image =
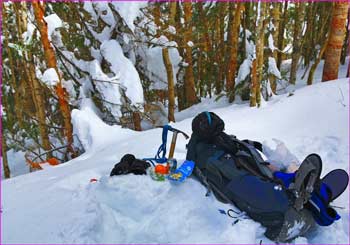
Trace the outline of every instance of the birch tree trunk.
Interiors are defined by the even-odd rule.
[[[57,63],[54,50],[49,40],[48,35],[48,31],[47,24],[44,18],[44,9],[42,5],[37,1],[33,1],[32,4],[37,25],[39,30],[44,51],[45,58],[48,68],[54,68],[58,76],[59,80],[55,88],[56,93],[58,97],[60,108],[64,121],[64,130],[65,136],[67,140],[68,150],[70,152],[74,155],[75,154],[72,146],[73,140],[73,129],[71,123],[71,117],[69,105],[67,101],[67,91],[63,88],[59,71],[57,67]]]
[[[341,53],[345,36],[346,22],[349,7],[349,3],[344,3],[336,2],[334,6],[332,15],[331,24],[331,29],[329,39],[325,53],[325,62],[324,66],[323,71],[322,81],[334,80],[338,78],[338,73],[340,61]]]
[[[345,40],[343,45],[341,57],[341,61],[340,61],[342,65],[344,65],[346,60],[346,58],[349,53],[349,45],[350,45],[349,41],[349,37],[350,25],[349,26],[350,18],[350,11],[348,14],[348,18],[346,30]]]

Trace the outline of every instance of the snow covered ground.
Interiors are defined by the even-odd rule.
[[[310,67],[306,68],[301,65],[300,66],[297,71],[296,78],[296,84],[294,85],[290,85],[287,81],[283,83],[278,83],[278,85],[277,89],[279,94],[285,93],[288,92],[293,92],[293,91],[302,87],[307,86],[307,81],[310,69]],[[317,83],[322,82],[322,77],[324,62],[324,60],[321,60],[316,69],[314,75],[313,80],[313,84]],[[346,77],[350,57],[348,56],[344,65],[340,64],[338,74],[338,78],[342,78]],[[292,59],[287,59],[289,60],[284,60],[281,67],[281,71],[283,74],[284,72],[287,79],[289,78],[289,73],[291,65]],[[307,69],[306,75],[303,77],[305,73],[305,69]]]
[[[109,178],[109,172],[125,153],[135,154],[138,158],[153,157],[161,141],[161,129],[138,132],[104,124],[88,106],[72,112],[75,129],[87,151],[79,157],[67,163],[41,171],[15,177],[1,182],[2,197],[1,202],[1,243],[174,243],[260,243],[273,243],[263,235],[265,228],[250,219],[243,220],[233,225],[234,220],[220,213],[217,209],[227,209],[231,207],[216,201],[214,197],[205,197],[206,189],[192,177],[179,185],[173,185],[168,182],[155,182],[148,176],[127,175]],[[270,148],[270,156],[277,160],[294,155],[301,161],[308,153],[316,152],[322,157],[324,164],[322,175],[333,169],[342,168],[349,172],[349,83],[347,78],[297,89],[291,97],[286,94],[278,96],[263,104],[262,108],[251,108],[244,104],[238,105],[229,105],[223,100],[213,104],[208,100],[176,115],[178,122],[171,125],[190,134],[192,117],[203,110],[211,110],[224,119],[226,132],[238,137],[261,141]],[[349,244],[349,191],[347,190],[333,205],[345,208],[337,210],[343,218],[329,227],[318,227],[303,237],[296,238],[292,243],[299,244],[311,243],[316,244]],[[185,158],[187,141],[179,136],[175,153],[175,157],[179,160]],[[97,178],[98,182],[90,183],[90,178]]]

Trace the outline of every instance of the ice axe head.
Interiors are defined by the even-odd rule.
[[[175,134],[173,135],[178,135],[176,134],[180,133],[185,137],[186,141],[189,137],[187,134],[182,131],[172,127],[169,127],[168,131],[169,129],[171,131]]]

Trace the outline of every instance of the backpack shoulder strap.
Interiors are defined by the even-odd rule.
[[[263,148],[262,143],[258,142],[259,141],[254,141],[246,139],[244,140],[242,140],[242,141],[251,145],[255,147],[253,148],[255,148],[260,151],[263,152]]]
[[[241,160],[237,162],[244,168],[252,174],[271,180],[273,180],[273,174],[270,169],[266,166],[267,164],[253,145],[240,140],[235,137],[232,137],[223,132],[217,136],[214,141],[216,145],[220,147],[227,152],[231,154]],[[251,159],[251,161],[246,161],[242,159],[247,158]]]

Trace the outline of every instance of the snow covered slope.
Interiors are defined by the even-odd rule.
[[[63,165],[2,181],[2,243],[232,243],[273,243],[263,236],[264,227],[249,219],[244,219],[233,225],[234,220],[222,214],[217,210],[231,208],[210,197],[205,197],[206,189],[192,178],[180,185],[172,185],[167,182],[155,182],[148,176],[139,176],[129,175],[110,178],[108,173],[125,153],[131,153],[140,158],[154,156],[161,140],[161,129],[137,132],[115,126],[105,125],[89,107],[73,111],[73,117],[75,129],[87,150],[85,154]],[[342,168],[349,171],[349,84],[347,78],[334,81],[322,83],[296,90],[292,96],[285,95],[277,96],[259,108],[250,108],[246,105],[226,105],[221,101],[223,107],[211,110],[224,119],[227,132],[241,138],[248,138],[265,142],[282,159],[284,155],[293,153],[300,161],[311,152],[319,152],[324,162],[323,175],[334,168]],[[320,227],[310,232],[307,236],[295,239],[293,243],[349,243],[349,196],[347,192],[333,203],[346,209],[337,209],[343,218],[329,227]],[[191,134],[191,122],[196,113],[209,108],[202,104],[176,115],[182,120],[172,125]],[[179,137],[175,154],[176,159],[184,159],[186,154],[186,140]],[[90,178],[97,178],[99,182],[89,183]],[[282,141],[286,146],[281,148]],[[214,106],[218,104],[208,103]]]

